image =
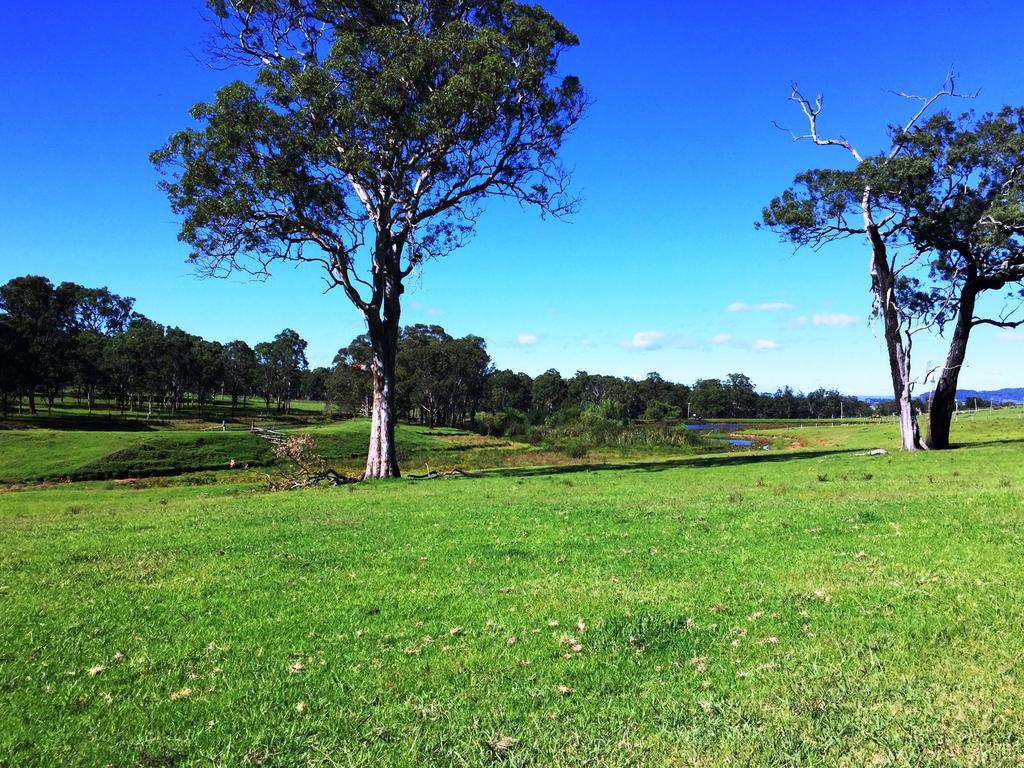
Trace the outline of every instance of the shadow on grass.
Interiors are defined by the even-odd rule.
[[[59,431],[138,432],[172,431],[183,427],[189,431],[216,431],[220,425],[226,424],[228,431],[246,431],[252,423],[268,428],[313,427],[331,424],[342,419],[324,420],[320,415],[300,414],[238,414],[234,415],[207,413],[201,419],[197,414],[185,413],[175,416],[171,416],[163,412],[147,420],[144,414],[130,413],[124,416],[97,412],[92,415],[84,414],[17,414],[9,413],[0,418],[0,430],[50,429]]]
[[[710,467],[740,466],[779,463],[838,455],[863,453],[862,449],[833,449],[814,451],[794,451],[783,453],[769,453],[721,454],[693,456],[683,458],[629,462],[610,462],[590,464],[559,465],[542,467],[502,468],[484,471],[486,476],[515,477],[531,477],[604,471],[628,471],[657,472],[680,468],[689,468],[698,469]]]
[[[131,432],[153,432],[169,427],[169,423],[162,420],[151,420],[147,422],[133,417],[128,419],[122,417],[101,415],[14,415],[10,415],[0,420],[0,430],[14,430],[47,429],[62,431]]]
[[[948,451],[954,451],[982,447],[1013,445],[1019,445],[1024,444],[1024,438],[1008,438],[1004,439],[995,439],[973,442],[957,443],[953,443],[949,449],[943,449],[935,452],[940,453]]]

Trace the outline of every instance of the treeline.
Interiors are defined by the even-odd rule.
[[[5,412],[25,398],[34,414],[40,395],[49,405],[68,395],[79,399],[91,413],[100,400],[123,412],[180,412],[194,408],[200,417],[217,396],[229,403],[232,415],[254,402],[270,413],[286,413],[293,399],[324,401],[326,409],[343,416],[366,415],[372,402],[369,339],[363,334],[339,351],[331,367],[310,368],[305,354],[308,343],[290,328],[252,347],[241,339],[221,344],[151,320],[134,311],[134,299],[68,282],[55,286],[45,277],[24,275],[0,287],[0,398]],[[566,379],[554,368],[536,376],[494,368],[481,336],[453,337],[437,325],[414,325],[402,329],[397,356],[396,409],[400,417],[429,426],[474,426],[491,434],[521,434],[536,425],[561,425],[592,417],[599,409],[603,417],[626,421],[741,418],[816,419],[871,415],[871,405],[833,390],[820,389],[807,394],[785,388],[770,394],[757,392],[752,381],[743,374],[731,374],[724,379],[701,379],[691,386],[670,382],[653,372],[640,380],[579,372]]]
[[[0,406],[5,413],[12,408],[12,399],[27,399],[29,412],[36,414],[40,395],[49,407],[70,393],[92,413],[99,399],[111,403],[120,413],[158,410],[179,414],[187,407],[197,409],[200,416],[217,395],[231,397],[232,412],[253,397],[261,398],[266,408],[284,412],[293,398],[300,396],[309,373],[305,355],[306,343],[290,328],[253,348],[243,341],[212,342],[174,327],[161,325],[134,311],[134,300],[114,294],[106,288],[87,288],[67,281],[55,286],[44,276],[22,276],[0,286]]]
[[[491,434],[522,434],[533,425],[570,423],[596,407],[620,420],[674,421],[683,419],[760,418],[830,418],[868,416],[874,412],[869,403],[824,388],[806,394],[785,388],[771,394],[758,393],[748,376],[733,373],[724,379],[701,379],[692,386],[667,381],[654,371],[641,380],[580,372],[566,379],[554,368],[534,377],[507,369],[494,370],[481,337],[453,338],[438,326],[416,325],[403,329],[398,345],[396,410],[406,419],[432,426],[464,426],[472,422]],[[368,374],[371,352],[367,336],[360,336],[339,352],[326,383],[323,397],[345,414],[367,413],[371,399],[371,381]]]
[[[579,420],[648,421],[678,421],[683,420],[828,418],[869,416],[874,412],[869,404],[833,390],[820,389],[805,395],[788,387],[771,394],[758,393],[750,379],[742,374],[731,374],[724,379],[700,379],[692,386],[667,381],[654,371],[639,380],[579,372],[566,380],[555,370],[549,370],[535,379],[506,370],[494,372],[489,378],[484,400],[486,412],[477,414],[477,422],[490,434],[523,433],[530,424],[565,425]]]

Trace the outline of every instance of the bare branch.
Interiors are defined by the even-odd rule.
[[[1024,319],[1016,321],[1000,321],[992,319],[982,318],[974,318],[972,321],[972,326],[989,325],[999,328],[1010,329],[1015,329],[1024,325]]]
[[[964,94],[956,92],[956,80],[959,76],[954,71],[950,70],[940,90],[928,97],[924,97],[906,93],[892,91],[890,92],[904,99],[922,102],[920,108],[901,129],[899,136],[908,134],[920,120],[936,102],[945,97],[951,98],[974,99],[980,91],[976,91],[972,94]],[[887,158],[893,160],[905,146],[903,142],[897,140]]]
[[[798,104],[808,121],[810,133],[802,135],[791,134],[794,141],[805,140],[810,140],[815,144],[821,146],[837,146],[849,152],[858,163],[862,162],[862,157],[849,141],[842,137],[836,138],[822,138],[818,132],[817,119],[823,107],[824,98],[820,93],[816,96],[813,105],[800,91],[797,84],[793,82],[791,89],[790,100]]]

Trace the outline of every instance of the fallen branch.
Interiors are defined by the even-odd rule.
[[[292,490],[320,486],[336,486],[359,482],[362,478],[353,478],[342,474],[331,468],[319,453],[314,439],[308,434],[287,435],[268,431],[256,433],[270,442],[276,457],[287,462],[286,469],[282,470],[281,476],[276,478],[267,475],[268,489],[273,490]]]
[[[435,479],[441,479],[453,477],[466,477],[470,478],[479,476],[464,471],[460,469],[457,468],[443,472],[429,471],[425,474],[419,475],[406,475],[410,479],[416,480]]]

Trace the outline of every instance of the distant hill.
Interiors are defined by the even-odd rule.
[[[1013,403],[1024,403],[1024,388],[1005,388],[997,390],[985,390],[957,389],[957,400],[963,404],[968,398],[975,397],[998,404]],[[866,396],[859,398],[872,404],[880,402],[893,400],[891,395],[889,396]],[[925,397],[930,397],[930,392],[919,395]]]
[[[967,398],[974,397],[991,401],[995,403],[1024,403],[1024,388],[1005,388],[1003,389],[988,391],[982,391],[962,389],[958,389],[957,394],[957,398],[960,402],[964,402]]]

